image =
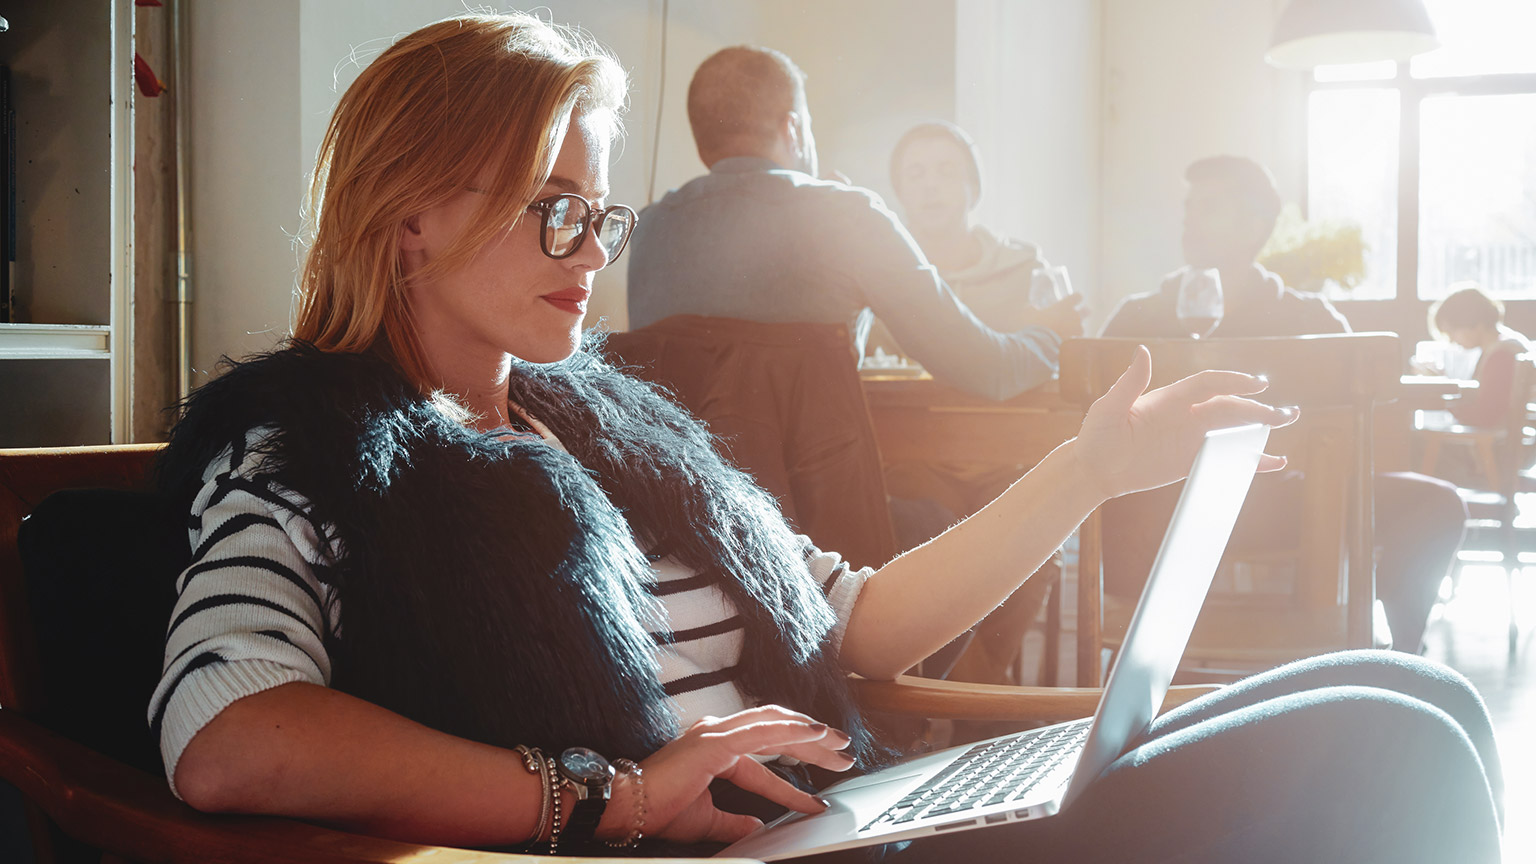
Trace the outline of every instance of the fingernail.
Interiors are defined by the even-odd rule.
[[[845,741],[851,741],[851,736],[846,732],[840,729],[835,729],[831,729],[836,735],[840,737]]]
[[[1252,376],[1256,378],[1261,382],[1267,386],[1270,382],[1268,376],[1264,374],[1259,374]]]
[[[826,809],[830,808],[831,804],[825,798],[818,796],[813,796],[815,801],[822,805],[823,808]]]
[[[1291,405],[1293,406],[1286,406],[1281,409],[1287,416],[1292,417],[1298,416],[1300,411],[1299,406]]]
[[[811,731],[821,733],[825,732],[830,728],[827,724],[818,722],[810,725]]]

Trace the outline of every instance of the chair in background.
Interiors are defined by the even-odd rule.
[[[411,861],[438,864],[531,864],[549,857],[505,854],[403,843],[342,832],[291,819],[203,814],[172,797],[162,775],[126,763],[81,740],[119,738],[121,730],[71,728],[66,735],[50,702],[86,679],[111,674],[103,665],[136,679],[145,671],[133,667],[149,663],[148,677],[158,677],[160,658],[120,652],[121,656],[89,658],[92,668],[68,668],[40,657],[39,640],[90,639],[81,629],[98,626],[80,617],[37,626],[28,610],[40,574],[25,572],[18,541],[22,520],[48,501],[52,521],[67,526],[79,516],[71,507],[116,508],[116,517],[132,522],[153,496],[133,497],[144,488],[158,445],[0,450],[0,779],[15,786],[26,800],[33,847],[38,864],[140,861],[161,864],[271,864],[406,864]],[[1052,722],[1090,715],[1100,694],[1095,689],[994,687],[902,678],[891,681],[854,680],[856,696],[867,709],[953,719]],[[66,551],[80,567],[95,555],[97,576],[171,581],[175,574],[144,574],[119,548],[99,544]],[[147,691],[121,704],[99,702],[93,716],[143,729]],[[162,639],[166,620],[119,615],[126,625],[143,630],[131,643],[137,645]],[[1180,704],[1211,688],[1180,687],[1171,691],[1164,707]],[[54,495],[75,489],[108,490],[118,494]],[[127,585],[128,593],[140,588],[153,595],[156,586]],[[68,633],[38,632],[50,628],[76,628]],[[32,541],[45,532],[29,529]],[[60,596],[79,586],[63,585]],[[52,574],[71,581],[74,573]]]
[[[1374,404],[1390,398],[1398,379],[1399,353],[1397,334],[1351,334],[1272,338],[1195,340],[1075,339],[1063,344],[1061,392],[1086,408],[1109,388],[1126,368],[1138,344],[1151,349],[1154,388],[1205,369],[1233,369],[1267,376],[1272,384],[1262,398],[1273,403],[1300,405],[1302,420],[1272,433],[1268,451],[1286,455],[1292,468],[1303,470],[1301,543],[1287,562],[1253,562],[1264,567],[1282,566],[1295,575],[1288,592],[1214,593],[1207,601],[1185,654],[1186,661],[1234,671],[1268,666],[1328,650],[1373,646],[1374,565],[1372,428]],[[1078,684],[1096,684],[1102,677],[1101,649],[1118,644],[1136,600],[1103,593],[1102,547],[1113,541],[1116,529],[1099,509],[1081,527],[1078,615]]]
[[[666,387],[691,413],[705,421],[729,458],[778,499],[788,520],[823,548],[837,551],[853,566],[881,566],[899,552],[892,527],[880,456],[846,326],[830,324],[766,323],[688,315],[672,317],[640,330],[609,334],[605,351],[640,377]]]
[[[1509,658],[1512,662],[1518,655],[1520,624],[1515,601],[1515,578],[1524,571],[1519,555],[1532,539],[1517,529],[1518,494],[1536,492],[1536,479],[1531,468],[1536,459],[1536,358],[1522,354],[1516,360],[1504,423],[1494,427],[1462,426],[1422,427],[1416,431],[1423,446],[1419,470],[1433,476],[1442,466],[1441,455],[1457,451],[1469,458],[1475,469],[1455,478],[1469,516],[1463,549],[1497,552],[1506,573],[1510,596],[1508,635]]]

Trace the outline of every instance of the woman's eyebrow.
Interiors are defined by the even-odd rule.
[[[545,187],[553,187],[562,192],[568,192],[582,195],[592,201],[600,201],[607,197],[608,190],[591,190],[597,194],[588,194],[581,184],[569,178],[557,176],[551,176],[545,183]]]

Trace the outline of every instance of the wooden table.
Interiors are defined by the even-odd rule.
[[[893,498],[935,501],[957,518],[977,511],[1060,444],[1076,434],[1081,424],[1081,408],[1064,400],[1054,382],[1003,402],[965,394],[926,378],[883,376],[878,373],[863,374],[863,386],[886,473],[887,489]],[[1052,601],[1047,607],[1047,635],[1042,663],[1043,683],[1054,684],[1058,658],[1061,603]]]
[[[934,464],[971,463],[1028,470],[1055,447],[1075,435],[1083,419],[1079,408],[1064,401],[1054,382],[1005,401],[995,401],[957,391],[927,378],[891,378],[869,373],[862,379],[882,457],[888,463],[916,462]]]
[[[1395,400],[1378,406],[1375,413],[1374,432],[1374,468],[1378,472],[1414,471],[1413,438],[1416,427],[1415,412],[1444,409],[1448,400],[1477,391],[1477,382],[1439,376],[1405,375],[1401,377],[1400,389]]]

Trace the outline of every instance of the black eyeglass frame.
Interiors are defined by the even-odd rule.
[[[638,223],[638,215],[632,208],[618,203],[605,208],[594,207],[588,199],[576,193],[566,192],[532,202],[527,209],[540,213],[540,228],[539,235],[541,251],[551,259],[560,260],[570,257],[580,250],[589,234],[599,235],[607,218],[615,212],[621,211],[629,215],[629,226],[617,248],[607,254],[606,264],[613,264],[627,246],[628,241]],[[550,223],[555,203],[561,199],[570,199],[579,203],[587,215],[578,221],[582,225],[582,229],[570,248],[562,254],[556,254],[550,250]]]

